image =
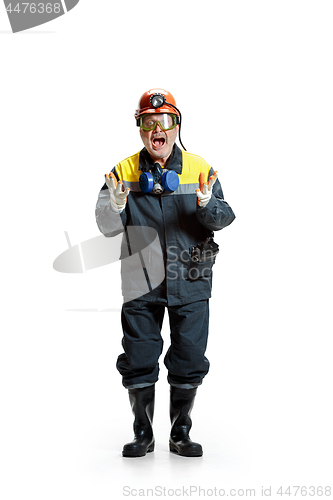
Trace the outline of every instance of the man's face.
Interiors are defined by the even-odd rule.
[[[157,162],[158,161],[161,165],[165,164],[172,151],[177,135],[179,128],[179,124],[174,128],[170,130],[163,130],[158,123],[154,130],[146,131],[140,128],[140,135],[145,147],[153,160],[153,161]],[[154,121],[159,119],[161,115],[157,114],[152,114]]]

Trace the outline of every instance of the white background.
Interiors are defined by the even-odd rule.
[[[4,8],[0,8],[1,74],[1,178],[0,189],[2,246],[1,383],[1,405],[2,499],[99,499],[122,498],[124,485],[138,494],[140,488],[166,487],[165,495],[177,494],[176,488],[194,486],[208,489],[255,488],[257,498],[262,488],[272,486],[272,498],[289,498],[275,495],[280,485],[332,486],[332,180],[333,83],[332,64],[332,1],[169,1],[163,4],[132,1],[119,2],[82,0],[74,10],[49,24],[13,36]],[[54,259],[68,247],[63,231],[68,231],[72,245],[98,235],[93,209],[105,175],[117,162],[142,148],[133,115],[141,93],[156,86],[171,90],[183,115],[182,139],[187,150],[203,157],[218,170],[225,197],[236,213],[236,222],[215,237],[222,250],[215,266],[208,356],[212,367],[198,393],[193,413],[192,439],[203,443],[204,458],[188,459],[168,454],[168,386],[162,358],[155,417],[156,452],[142,459],[122,459],[121,446],[132,439],[132,418],[126,390],[114,365],[121,348],[119,264],[115,264],[80,275],[56,273],[52,267]],[[169,334],[166,321],[163,332],[167,349]]]

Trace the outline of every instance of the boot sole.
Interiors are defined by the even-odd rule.
[[[139,453],[135,451],[131,452],[132,451],[123,451],[122,454],[123,457],[129,457],[131,458],[142,457],[146,455],[146,453],[149,453],[154,451],[154,443],[148,447],[146,452],[142,453]]]
[[[203,456],[203,452],[201,448],[201,450],[195,450],[191,451],[183,452],[175,445],[173,443],[169,442],[169,448],[170,452],[177,454],[181,456],[190,457],[199,457]]]

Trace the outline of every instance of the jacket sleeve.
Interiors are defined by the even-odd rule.
[[[204,226],[208,229],[213,231],[220,230],[225,227],[231,224],[235,218],[235,215],[232,209],[229,205],[224,199],[221,185],[218,178],[214,184],[211,199],[205,207],[201,207],[197,204],[196,214],[199,221]]]
[[[126,208],[120,213],[115,212],[111,207],[110,196],[108,188],[106,184],[104,184],[99,193],[95,211],[96,221],[99,229],[104,236],[109,237],[115,236],[123,231],[126,224]],[[114,168],[112,171],[117,177],[117,175]]]

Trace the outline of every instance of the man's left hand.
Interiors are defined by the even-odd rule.
[[[209,181],[203,184],[202,190],[198,189],[196,189],[196,193],[198,198],[198,203],[200,207],[205,207],[208,203],[212,195],[212,189],[215,182],[218,177],[218,173],[216,170],[211,177],[210,176]]]

